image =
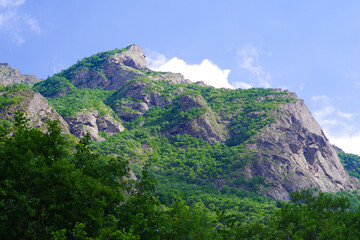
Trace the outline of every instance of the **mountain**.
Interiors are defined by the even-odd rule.
[[[125,48],[99,53],[83,59],[67,69],[44,80],[26,77],[7,65],[0,69],[0,82],[5,86],[1,90],[1,117],[3,125],[8,125],[16,110],[26,111],[37,127],[47,118],[58,119],[64,132],[82,139],[89,131],[92,141],[92,148],[99,152],[120,156],[130,159],[135,172],[137,167],[147,161],[151,162],[153,175],[158,177],[160,188],[158,194],[165,203],[180,181],[187,188],[203,187],[214,192],[241,194],[245,191],[260,193],[275,199],[289,201],[291,192],[311,188],[315,188],[323,192],[336,192],[342,190],[355,190],[359,185],[358,181],[347,174],[334,149],[302,100],[293,93],[279,89],[218,89],[199,83],[193,83],[178,73],[156,72],[148,68],[144,52],[136,44]],[[29,87],[9,83],[36,83]]]
[[[7,63],[0,63],[0,85],[7,86],[7,85],[16,83],[33,84],[38,82],[42,80],[40,79],[33,75],[21,74],[19,70],[11,68],[11,66]]]

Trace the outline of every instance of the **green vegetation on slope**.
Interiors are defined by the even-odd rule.
[[[230,137],[227,142],[230,145],[237,145],[242,143],[254,136],[260,129],[274,122],[276,116],[273,110],[277,109],[280,104],[295,102],[294,98],[289,97],[287,92],[276,91],[273,89],[263,89],[259,88],[247,89],[240,89],[230,90],[196,86],[195,88],[200,90],[201,94],[205,99],[212,110],[220,116],[223,120],[230,121]]]
[[[212,145],[202,139],[198,139],[187,135],[178,135],[170,139],[163,136],[151,136],[145,128],[135,129],[116,134],[101,142],[94,142],[90,145],[94,150],[103,154],[114,154],[129,159],[130,163],[134,161],[133,168],[136,174],[140,174],[138,166],[143,162],[152,163],[148,171],[158,182],[155,195],[159,197],[160,202],[167,205],[172,203],[176,197],[180,194],[187,204],[199,201],[204,204],[204,208],[211,213],[214,209],[227,210],[238,222],[250,222],[255,220],[264,221],[276,208],[276,201],[255,192],[265,186],[264,179],[257,177],[247,179],[242,176],[242,170],[249,162],[257,160],[241,146],[228,146],[224,143]]]
[[[94,150],[104,154],[114,154],[133,158],[139,162],[149,160],[155,168],[167,175],[174,175],[183,179],[191,183],[201,183],[205,182],[210,183],[220,179],[230,186],[242,186],[250,190],[257,190],[258,187],[256,182],[248,182],[241,175],[241,171],[250,161],[256,161],[249,150],[247,150],[241,145],[228,147],[225,143],[219,143],[212,145],[202,139],[198,139],[187,135],[177,135],[173,138],[169,139],[163,136],[151,136],[147,130],[143,129],[136,129],[113,135],[104,141],[94,142],[91,145]]]
[[[29,91],[29,86],[24,84],[12,84],[5,87],[1,86],[0,87],[0,106],[1,112],[5,112],[6,110],[12,106],[17,105],[27,96],[29,95],[28,89]]]
[[[50,77],[45,80],[35,84],[32,89],[39,92],[45,97],[51,97],[60,95],[64,94],[68,91],[76,89],[75,88],[75,86],[69,82],[70,81],[63,77],[53,76],[54,77]]]
[[[352,176],[360,180],[360,156],[354,154],[350,154],[343,152],[338,152],[338,155],[342,163],[350,176]]]
[[[200,116],[209,110],[222,120],[230,122],[229,128],[231,137],[226,141],[230,145],[238,145],[248,140],[257,133],[260,129],[274,121],[276,117],[274,111],[282,104],[296,101],[286,92],[283,92],[272,89],[237,89],[233,90],[223,89],[218,89],[211,87],[203,87],[192,84],[170,84],[166,81],[153,81],[145,77],[136,77],[119,89],[107,100],[107,104],[116,111],[117,106],[123,104],[124,101],[141,101],[138,99],[132,99],[127,96],[127,92],[132,88],[130,86],[140,83],[143,88],[142,94],[153,93],[159,93],[164,102],[172,102],[165,107],[153,107],[147,111],[144,116],[145,122],[145,127],[149,126],[153,127],[157,131],[166,131],[178,123],[191,120]],[[186,95],[204,98],[209,109],[196,107],[184,112],[180,110],[179,96]]]
[[[6,86],[7,87],[0,86],[0,126],[8,129],[10,126],[9,116],[7,116],[9,110],[13,108],[15,108],[18,110],[23,110],[23,109],[20,103],[27,97],[31,95],[31,93],[29,90],[29,86],[24,84],[13,84]]]
[[[112,115],[113,111],[103,102],[112,94],[112,91],[103,90],[102,88],[86,89],[82,88],[78,89],[76,88],[71,90],[64,95],[59,97],[48,98],[49,104],[56,109],[59,114],[65,118],[68,117],[73,117],[78,112],[89,110],[89,109],[98,110],[100,115],[111,113]]]

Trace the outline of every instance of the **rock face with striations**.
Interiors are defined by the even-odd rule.
[[[40,79],[33,75],[21,74],[19,70],[11,68],[11,66],[7,63],[0,63],[0,84],[4,86],[6,86],[10,84],[18,83],[33,84],[38,82],[42,80]]]
[[[248,147],[254,149],[259,160],[254,162],[246,168],[247,177],[262,176],[267,180],[268,187],[262,190],[268,195],[276,199],[289,200],[291,191],[298,191],[302,189],[313,188],[317,188],[323,192],[333,192],[341,190],[350,190],[358,186],[357,181],[349,177],[339,159],[335,150],[326,137],[318,124],[302,100],[296,98],[295,94],[292,95],[297,99],[295,103],[286,103],[277,113],[279,117],[274,123],[260,131],[256,137],[256,144],[249,144]]]

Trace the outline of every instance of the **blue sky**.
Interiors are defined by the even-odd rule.
[[[148,56],[149,65],[155,69],[178,71],[193,80],[201,79],[215,86],[235,87],[268,87],[288,89],[303,98],[315,117],[323,128],[330,141],[348,152],[360,154],[360,124],[359,120],[360,108],[360,24],[360,1],[343,1],[321,0],[316,1],[260,0],[256,1],[225,0],[221,1],[185,0],[178,1],[124,0],[0,0],[0,62],[6,62],[23,73],[32,74],[44,78],[72,65],[78,60],[98,52],[127,46],[133,43],[138,44]]]

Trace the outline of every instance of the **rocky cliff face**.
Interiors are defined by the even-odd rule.
[[[248,144],[249,148],[254,149],[259,160],[254,162],[246,168],[248,177],[259,176],[263,176],[268,183],[268,187],[262,190],[267,194],[275,199],[288,200],[290,197],[289,192],[310,188],[317,188],[323,192],[333,192],[341,190],[350,190],[358,186],[358,182],[349,177],[339,159],[333,146],[331,145],[318,124],[302,100],[297,99],[295,103],[287,103],[277,112],[278,118],[274,123],[260,131],[256,137],[256,144]]]
[[[0,63],[0,84],[4,86],[6,86],[10,84],[19,83],[33,84],[38,82],[42,80],[40,78],[39,80],[36,76],[32,75],[21,74],[19,70],[11,68],[11,66],[7,63]]]
[[[16,98],[21,100],[18,104],[10,106],[6,108],[1,109],[0,118],[4,120],[10,120],[14,118],[16,111],[20,110],[26,112],[34,127],[43,127],[47,119],[55,120],[59,121],[61,129],[65,133],[69,133],[69,127],[65,120],[58,114],[54,108],[48,105],[48,100],[39,93],[29,90],[24,90],[17,92],[9,93],[7,97],[10,98]]]

